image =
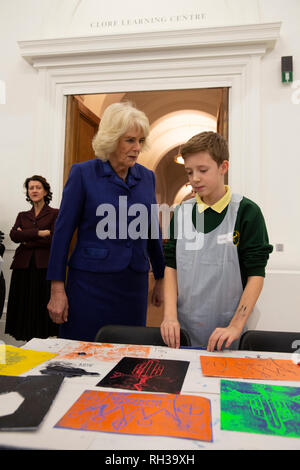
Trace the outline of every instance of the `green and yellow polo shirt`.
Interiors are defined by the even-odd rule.
[[[269,258],[269,254],[273,251],[273,246],[269,244],[268,235],[264,218],[260,209],[256,203],[245,197],[242,198],[238,211],[233,236],[233,242],[237,247],[241,276],[243,287],[245,287],[248,276],[260,276],[265,277],[265,269]],[[226,191],[224,196],[212,206],[208,206],[203,202],[198,194],[196,194],[196,202],[193,207],[192,214],[192,219],[194,227],[196,227],[197,214],[204,213],[204,233],[209,233],[215,229],[223,220],[227,212],[228,206],[231,199],[231,192],[229,187],[225,185]],[[174,225],[177,215],[179,206],[176,207],[170,223],[169,232],[169,238],[164,244],[164,251],[166,266],[176,269],[176,239],[174,236]]]

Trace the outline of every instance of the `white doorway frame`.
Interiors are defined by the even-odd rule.
[[[279,37],[281,23],[261,24],[184,30],[66,38],[19,41],[21,55],[37,70],[39,87],[37,91],[39,98],[36,161],[42,158],[53,187],[54,206],[59,206],[63,185],[64,147],[65,139],[66,99],[67,95],[107,93],[139,91],[210,88],[219,87],[229,87],[229,131],[230,165],[229,183],[233,189],[260,203],[261,195],[261,112],[260,82],[261,60],[268,50],[273,48]]]

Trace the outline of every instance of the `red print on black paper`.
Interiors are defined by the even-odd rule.
[[[103,387],[107,387],[127,389],[138,391],[146,391],[178,394],[181,390],[183,382],[190,362],[185,361],[169,360],[157,359],[124,357],[97,385]]]

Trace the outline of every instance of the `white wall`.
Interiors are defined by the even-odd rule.
[[[1,50],[0,77],[6,84],[6,104],[0,104],[1,167],[0,172],[0,229],[8,234],[18,212],[27,208],[22,186],[26,177],[37,172],[47,177],[48,164],[43,154],[37,154],[35,142],[39,127],[37,120],[37,110],[39,103],[37,72],[21,58],[17,40],[96,34],[102,35],[150,30],[183,29],[216,25],[226,25],[282,21],[281,36],[275,48],[263,58],[261,77],[257,77],[257,86],[261,86],[262,96],[262,150],[261,173],[264,189],[261,205],[267,222],[271,243],[284,243],[284,252],[273,252],[269,264],[265,288],[259,302],[259,307],[262,313],[258,326],[267,329],[300,329],[299,321],[300,313],[299,289],[300,285],[300,251],[298,247],[298,234],[300,226],[297,207],[300,196],[299,174],[300,166],[299,152],[300,106],[295,98],[300,102],[300,93],[290,85],[281,84],[280,64],[281,56],[290,55],[294,56],[294,80],[300,80],[300,0],[187,0],[183,3],[179,0],[168,1],[154,0],[147,2],[112,0],[108,2],[97,0],[12,0],[0,2],[0,46]],[[5,275],[8,285],[10,274],[9,267],[15,246],[6,235],[5,243],[7,250],[5,256]]]

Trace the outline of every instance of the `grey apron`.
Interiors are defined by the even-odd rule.
[[[217,327],[223,328],[228,326],[238,306],[243,290],[241,278],[237,247],[233,242],[233,235],[237,214],[242,196],[234,193],[228,206],[227,212],[221,224],[210,233],[204,234],[203,227],[198,225],[199,233],[192,224],[192,208],[196,201],[194,198],[184,202],[178,210],[176,261],[177,261],[178,299],[177,305],[178,320],[182,328],[187,330],[191,338],[192,345],[205,348],[212,333]],[[231,344],[230,349],[236,349],[238,345],[238,339]],[[204,213],[198,215],[200,225],[203,225]]]

